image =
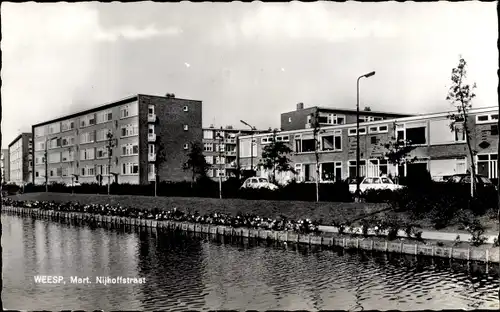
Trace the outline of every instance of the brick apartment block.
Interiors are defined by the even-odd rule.
[[[36,165],[31,176],[35,184],[45,184],[45,152],[47,143],[48,177],[49,182],[61,182],[70,185],[75,182],[84,183],[97,182],[97,176],[102,175],[102,184],[108,184],[108,178],[113,182],[116,176],[119,183],[148,184],[155,179],[155,166],[159,166],[158,181],[181,181],[190,179],[189,172],[184,171],[182,167],[187,158],[187,153],[191,144],[202,141],[202,102],[176,98],[172,95],[158,96],[140,94],[94,108],[40,123],[32,126],[34,142],[32,151]],[[107,135],[110,131],[114,137],[114,146],[109,157],[106,147],[108,144]],[[156,152],[161,145],[166,155],[164,161],[157,160]],[[111,167],[107,166],[111,159]]]

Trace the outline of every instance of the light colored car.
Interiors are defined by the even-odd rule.
[[[269,182],[268,179],[259,177],[251,177],[246,180],[241,187],[241,189],[256,189],[265,188],[270,190],[274,190],[279,189],[277,188],[279,187],[274,184]]]
[[[403,188],[403,186],[394,183],[390,178],[382,176],[383,177],[368,177],[364,178],[360,184],[360,192],[364,192],[369,189],[372,190],[385,190],[383,189],[392,190],[398,190]],[[350,184],[349,187],[350,192],[354,193],[356,190],[357,184]]]

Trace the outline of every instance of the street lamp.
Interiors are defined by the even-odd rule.
[[[360,182],[359,178],[360,170],[360,148],[359,127],[359,117],[360,119],[359,112],[359,82],[361,78],[368,78],[374,75],[375,75],[375,71],[371,71],[373,72],[368,73],[357,78],[357,94],[356,115],[357,119],[356,128],[356,194],[358,199],[359,199],[360,189]]]
[[[221,175],[222,169],[222,163],[221,158],[222,152],[221,150],[223,137],[219,134],[216,135],[216,137],[219,141],[219,149],[218,147],[219,153],[219,175],[218,173],[219,179],[219,196],[221,200],[222,198],[222,179]]]
[[[252,130],[251,135],[251,145],[250,143],[251,151],[251,170],[253,174],[253,138],[254,130],[257,129],[246,122],[242,120],[240,120],[240,122],[247,126]]]
[[[46,192],[48,192],[48,142],[50,141],[59,139],[59,137],[55,137],[50,139],[48,138],[46,138],[45,145],[44,158],[45,156],[45,184]]]

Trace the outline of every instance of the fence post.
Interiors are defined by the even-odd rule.
[[[371,240],[371,251],[373,251],[374,247],[374,242],[375,241]]]
[[[359,238],[357,238],[356,241],[356,248],[359,249]]]
[[[389,242],[385,241],[385,251],[387,254],[388,250],[388,243]]]
[[[467,251],[467,261],[470,261],[470,248],[468,248]]]
[[[415,255],[418,255],[418,244],[415,244]]]
[[[435,246],[432,246],[431,256],[434,257],[435,255]]]
[[[485,258],[487,266],[489,262],[489,249],[486,249]]]
[[[401,241],[400,248],[400,253],[403,253],[403,244],[404,246],[403,241]]]
[[[449,258],[452,259],[453,255],[453,247],[450,247],[450,253]]]

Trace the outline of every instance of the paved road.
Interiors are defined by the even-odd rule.
[[[452,233],[422,230],[422,238],[427,239],[445,241],[454,241],[459,234],[460,236],[460,241],[468,241],[472,236],[466,233]],[[336,227],[330,226],[319,226],[320,231],[337,233],[338,231]],[[494,235],[484,235],[487,239],[486,243],[493,243],[496,236]],[[349,232],[349,230],[345,233],[357,233],[361,234],[362,232],[360,227],[356,228],[352,228]],[[403,237],[407,237],[406,233],[401,230],[398,232],[398,236]],[[368,234],[374,235],[375,233],[373,231],[369,230]]]

